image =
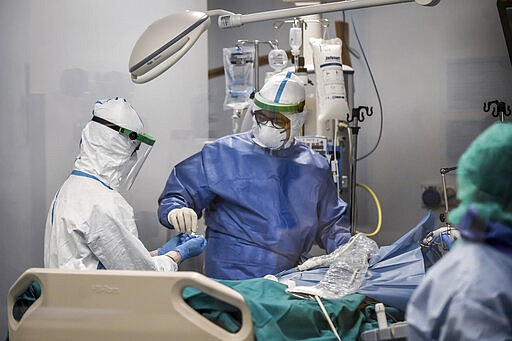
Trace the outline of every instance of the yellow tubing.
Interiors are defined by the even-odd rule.
[[[382,212],[381,208],[380,203],[376,195],[371,188],[370,188],[366,185],[358,183],[356,185],[364,189],[370,194],[374,201],[375,202],[378,213],[378,221],[377,226],[373,232],[369,233],[365,233],[366,236],[370,237],[374,236],[378,234],[381,228],[382,224]],[[360,233],[362,232],[356,231],[356,233]]]

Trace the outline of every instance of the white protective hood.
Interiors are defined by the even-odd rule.
[[[122,175],[126,172],[131,157],[134,151],[140,143],[136,140],[131,140],[106,126],[96,122],[90,121],[84,128],[82,132],[80,146],[80,151],[75,162],[74,168],[96,177],[114,189],[118,189]],[[140,118],[133,108],[123,99],[117,97],[114,99],[96,102],[93,112],[94,115],[141,134],[143,133],[143,124]]]

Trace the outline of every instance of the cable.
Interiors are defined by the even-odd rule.
[[[342,11],[342,27],[341,38],[343,46],[357,59],[360,59],[360,57],[359,53],[348,44],[345,39],[345,24],[344,26],[345,20],[345,11]]]
[[[370,194],[374,201],[375,202],[378,214],[378,219],[377,226],[373,232],[369,233],[365,233],[367,237],[371,237],[377,235],[380,231],[382,224],[382,212],[380,203],[376,195],[371,188],[366,185],[358,183],[356,185],[364,189]],[[363,232],[355,231],[358,233],[362,233]]]
[[[365,53],[360,40],[358,36],[353,17],[351,17],[351,20],[354,31],[354,33],[363,56],[371,78],[378,100],[380,112],[380,125],[378,138],[376,143],[374,147],[368,153],[361,157],[355,161],[360,161],[364,159],[373,153],[377,148],[380,142],[382,136],[383,124],[384,117],[383,119],[383,113],[382,104],[377,86],[376,85],[374,77],[369,64]]]
[[[314,295],[315,298],[330,327],[333,332],[338,340],[341,341],[341,339],[339,335],[326,310],[318,295]]]

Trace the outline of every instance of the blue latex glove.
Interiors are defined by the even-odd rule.
[[[182,235],[184,234],[178,234],[163,245],[162,247],[158,248],[158,255],[163,255],[175,249],[178,245],[182,244]]]
[[[180,243],[174,250],[179,252],[183,261],[189,258],[199,255],[203,251],[207,244],[206,239],[202,236],[196,236],[185,234],[184,233],[180,239]]]

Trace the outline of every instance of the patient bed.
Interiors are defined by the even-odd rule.
[[[427,213],[418,225],[392,245],[380,248],[378,255],[372,259],[365,281],[357,292],[335,299],[304,299],[286,291],[288,285],[263,278],[234,281],[217,281],[195,272],[178,272],[168,273],[140,271],[29,269],[13,284],[8,295],[8,323],[10,340],[121,340],[161,338],[165,339],[216,340],[337,340],[336,331],[342,340],[381,340],[389,330],[379,330],[383,323],[377,319],[376,303],[385,303],[384,325],[395,326],[404,319],[404,311],[408,298],[423,276],[428,258],[417,242],[433,227],[433,216]],[[288,272],[283,276],[291,276],[300,285],[312,285],[310,275],[317,279],[319,268],[300,272],[300,276]],[[28,291],[35,282],[42,290]]]
[[[34,268],[26,271],[10,288],[8,296],[8,323],[10,340],[170,340],[253,340],[251,314],[242,296],[236,291],[200,274],[192,272],[176,272],[170,273],[135,271],[113,271],[40,269]],[[241,328],[233,334],[206,319],[185,303],[181,293],[187,287],[193,287],[238,309],[241,316]],[[13,313],[16,301],[34,280],[41,286],[41,294],[17,322]]]
[[[300,340],[304,339],[327,340],[337,340],[316,301],[300,299],[285,292],[286,285],[261,278],[257,279],[236,281],[215,281],[195,272],[181,272],[167,273],[132,271],[98,271],[43,269],[34,268],[26,271],[11,287],[8,297],[8,320],[10,340],[122,340],[158,338],[168,340],[270,340]],[[361,333],[378,327],[372,310],[375,302],[363,295],[353,294],[334,300],[324,300],[325,308],[343,340],[356,340]],[[41,293],[20,318],[20,314],[15,314],[17,298],[22,297],[25,290],[35,281],[41,286]],[[390,323],[404,318],[401,312],[391,307]]]

